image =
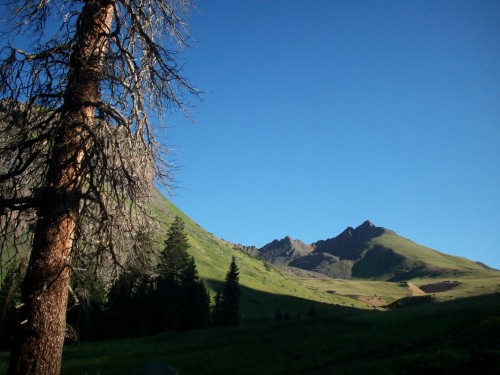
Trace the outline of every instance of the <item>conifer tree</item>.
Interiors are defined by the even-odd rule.
[[[189,246],[187,236],[184,230],[184,223],[179,215],[177,215],[167,233],[167,238],[164,242],[165,246],[160,258],[158,268],[158,275],[156,279],[156,287],[152,301],[153,329],[154,332],[159,332],[167,330],[182,330],[184,323],[184,298],[181,286],[183,276],[185,279],[190,271],[193,274],[196,270],[189,267],[190,261],[190,257],[188,252]]]
[[[183,270],[188,266],[189,260],[189,256],[188,252],[189,246],[188,239],[184,227],[184,222],[178,214],[167,233],[167,238],[164,242],[165,246],[160,259],[158,272],[160,277],[172,277],[174,280],[179,281]]]
[[[225,326],[234,326],[238,325],[239,319],[239,300],[241,292],[239,286],[239,271],[236,262],[235,257],[233,257],[228,271],[225,280],[220,301],[220,325]]]
[[[210,312],[209,305],[210,299],[207,291],[203,283],[199,277],[194,258],[190,256],[187,266],[181,273],[181,281],[180,285],[182,297],[182,307],[183,312],[182,317],[182,330],[186,330],[202,328],[208,325]]]
[[[128,270],[119,276],[112,286],[108,294],[108,299],[105,310],[102,317],[104,322],[101,335],[105,338],[117,339],[147,335],[152,331],[151,326],[151,303],[152,291],[151,280],[148,275],[137,273]]]
[[[221,299],[222,301],[221,295],[221,291],[219,288],[214,299],[214,304],[212,307],[211,317],[213,325],[218,326],[222,325],[221,324]]]

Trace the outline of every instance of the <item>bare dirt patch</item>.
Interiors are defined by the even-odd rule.
[[[387,305],[387,301],[385,301],[377,297],[359,296],[358,295],[357,299],[362,302],[374,307],[383,307]]]
[[[414,284],[408,282],[407,285],[411,296],[423,296],[427,294],[426,292]]]

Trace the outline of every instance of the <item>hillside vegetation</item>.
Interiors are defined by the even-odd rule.
[[[243,321],[263,318],[272,319],[278,307],[292,315],[303,314],[315,303],[320,303],[333,308],[338,305],[365,309],[380,308],[396,300],[413,294],[406,283],[410,281],[416,285],[438,285],[444,282],[460,281],[449,288],[432,293],[435,300],[444,300],[491,293],[500,292],[500,272],[488,269],[481,265],[467,259],[441,253],[415,243],[383,228],[375,227],[378,235],[361,244],[365,253],[364,260],[353,267],[351,279],[332,278],[312,272],[296,272],[285,266],[272,265],[241,246],[222,240],[207,232],[177,208],[167,199],[158,193],[155,197],[155,205],[156,214],[165,230],[176,215],[183,217],[191,246],[190,250],[195,259],[201,277],[206,283],[213,297],[223,281],[232,256],[235,256],[240,270],[240,282],[243,290],[241,312],[245,319]],[[298,240],[301,257],[312,250]],[[161,246],[162,233],[158,233],[158,246]],[[396,257],[398,262],[386,261]],[[384,253],[392,254],[384,259]],[[369,225],[364,223],[365,228]]]
[[[312,303],[323,303],[333,305],[353,306],[362,308],[363,304],[351,297],[331,294],[315,288],[304,285],[301,278],[294,277],[285,271],[271,266],[267,263],[249,254],[234,244],[217,238],[212,234],[207,232],[176,207],[159,193],[155,197],[155,205],[156,215],[162,224],[165,233],[168,226],[173,220],[176,215],[180,215],[185,223],[185,227],[191,247],[190,253],[194,256],[200,277],[204,280],[213,297],[223,281],[232,258],[234,255],[240,271],[240,284],[243,290],[241,302],[241,311],[245,319],[272,318],[278,307],[294,315],[306,312]],[[158,233],[157,242],[158,248],[161,249],[162,233]]]

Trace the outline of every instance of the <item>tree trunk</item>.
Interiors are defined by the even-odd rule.
[[[70,60],[68,81],[61,115],[59,131],[55,138],[51,162],[46,178],[46,183],[39,195],[38,218],[35,228],[33,246],[25,278],[22,287],[23,302],[20,326],[11,356],[8,375],[54,375],[60,373],[62,353],[66,327],[66,313],[70,274],[71,255],[80,200],[81,187],[87,172],[82,161],[90,145],[89,132],[94,122],[95,106],[100,97],[99,87],[102,74],[102,62],[109,43],[109,32],[113,17],[113,0],[87,0],[78,19],[74,47]]]

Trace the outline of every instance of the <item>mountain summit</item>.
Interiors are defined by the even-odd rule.
[[[379,227],[367,220],[355,228],[349,227],[333,238],[318,241],[308,245],[299,240],[294,240],[288,236],[281,240],[275,240],[257,250],[257,256],[270,263],[282,266],[288,266],[321,273],[334,278],[365,278],[390,281],[405,280],[417,277],[429,277],[464,275],[486,269],[481,265],[463,258],[445,254],[417,244],[398,235],[394,232],[383,227]]]
[[[314,247],[305,244],[299,240],[293,240],[290,236],[286,236],[283,240],[275,240],[259,249],[258,250],[258,256],[272,264],[279,265],[287,265],[291,260],[297,259],[306,255],[313,251]]]
[[[367,220],[353,230],[352,226],[347,228],[336,237],[322,241],[321,240],[313,244],[315,254],[320,253],[328,253],[337,256],[342,260],[355,260],[359,258],[366,242],[374,238],[378,237],[388,231],[385,228],[376,226],[371,222]]]

